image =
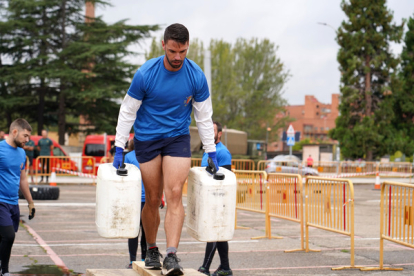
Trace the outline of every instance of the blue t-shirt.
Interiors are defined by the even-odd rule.
[[[21,171],[25,169],[26,157],[25,151],[19,147],[15,148],[11,146],[5,141],[0,142],[0,202],[4,202],[9,204],[16,205],[18,204],[18,198],[19,200],[18,192],[20,185],[20,179]]]
[[[189,134],[189,126],[191,122],[192,101],[201,102],[206,100],[210,95],[205,75],[197,64],[186,58],[181,69],[175,72],[168,71],[163,65],[164,55],[150,60],[140,67],[135,74],[130,87],[128,91],[128,95],[143,102],[137,113],[136,120],[134,124],[135,138],[140,141],[149,141]]]
[[[216,154],[218,165],[221,166],[231,165],[231,161],[232,157],[229,151],[225,145],[220,142],[216,144]],[[207,167],[208,165],[208,161],[207,163],[208,158],[208,154],[206,153],[204,153],[201,164],[202,167]]]
[[[125,155],[125,163],[132,164],[140,168],[139,164],[136,158],[135,151],[131,151]],[[142,181],[142,197],[141,202],[145,202],[145,191],[144,186]]]

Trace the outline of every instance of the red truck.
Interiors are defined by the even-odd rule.
[[[108,157],[110,149],[114,146],[115,140],[115,135],[99,134],[101,135],[90,135],[86,136],[82,152],[82,156],[89,156],[95,158],[95,174],[97,174],[97,170],[102,158],[104,157]],[[83,158],[82,161],[82,173],[93,173],[93,163],[91,159],[87,159]],[[134,138],[134,134],[130,134],[129,140]]]

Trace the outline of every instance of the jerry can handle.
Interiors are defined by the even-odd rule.
[[[117,169],[116,174],[117,172],[117,175],[123,176],[127,176],[128,174],[128,170],[124,167],[126,167],[124,161],[125,163],[125,159],[126,151],[124,150],[122,154],[123,155],[122,162],[121,166]]]
[[[206,171],[211,174],[213,174],[213,179],[218,180],[223,180],[225,179],[225,175],[222,173],[218,172],[212,159],[209,156],[208,161],[208,166],[206,167]]]

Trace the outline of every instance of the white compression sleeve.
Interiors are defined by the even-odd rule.
[[[214,128],[212,118],[213,110],[212,108],[211,97],[208,97],[205,101],[201,102],[193,102],[194,111],[194,115],[200,138],[203,144],[203,149],[204,147],[205,152],[215,152],[216,150],[214,139]]]
[[[133,98],[127,94],[124,99],[121,105],[116,130],[115,146],[124,149],[125,145],[128,140],[130,131],[134,123],[136,118],[136,114],[140,107],[142,103],[142,101]]]

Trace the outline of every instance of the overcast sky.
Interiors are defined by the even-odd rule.
[[[253,1],[241,0],[183,0],[179,1],[159,0],[112,0],[113,7],[99,8],[95,11],[97,16],[102,15],[105,21],[112,23],[122,19],[129,19],[128,23],[136,25],[160,24],[163,28],[173,23],[182,23],[190,30],[190,38],[200,38],[206,46],[211,39],[222,39],[228,42],[233,42],[239,37],[250,38],[254,37],[267,38],[279,46],[278,55],[292,75],[284,89],[284,97],[292,105],[304,104],[304,95],[315,95],[321,103],[331,103],[331,93],[339,93],[339,83],[340,79],[336,57],[338,46],[335,40],[335,32],[332,28],[316,24],[323,21],[337,29],[346,17],[340,7],[341,0],[257,0]],[[394,11],[394,22],[401,24],[402,18],[408,18],[414,14],[414,0],[388,0],[387,4],[389,9]],[[135,51],[143,53],[149,48],[150,42],[134,47]],[[400,54],[402,45],[393,45],[392,49],[395,54]],[[157,37],[161,37],[163,31],[153,34]],[[142,58],[137,58],[137,62],[142,62]]]

